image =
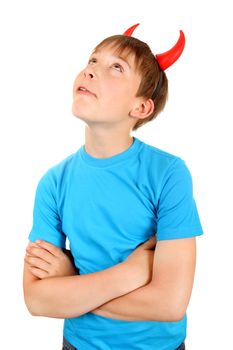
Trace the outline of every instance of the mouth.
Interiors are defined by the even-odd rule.
[[[91,95],[97,97],[96,94],[89,90],[85,87],[83,86],[79,86],[76,91],[77,91],[77,93],[88,95]]]

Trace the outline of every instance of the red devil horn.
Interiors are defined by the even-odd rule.
[[[139,24],[136,24],[127,29],[127,30],[122,34],[126,36],[131,36],[136,27],[141,23],[137,23]]]
[[[185,38],[184,34],[180,29],[180,36],[177,42],[172,49],[169,50],[164,53],[155,55],[156,58],[162,70],[165,70],[173,64],[180,56],[181,55],[185,45]]]

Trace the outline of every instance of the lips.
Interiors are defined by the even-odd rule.
[[[96,97],[97,97],[96,94],[88,89],[86,88],[88,87],[83,86],[79,86],[76,91],[78,92],[76,93],[80,93],[88,95],[92,95]]]

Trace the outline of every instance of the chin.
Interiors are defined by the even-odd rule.
[[[81,109],[79,105],[78,107],[75,103],[73,103],[72,108],[72,114],[76,117],[83,120],[85,115],[85,110],[84,112],[82,107]]]
[[[85,118],[84,118],[79,114],[72,112],[73,116],[81,120],[85,121]]]
[[[77,109],[72,108],[72,114],[77,118],[87,123],[90,122],[94,121],[92,120],[86,115],[80,111],[75,110]]]

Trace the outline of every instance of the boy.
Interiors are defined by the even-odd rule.
[[[134,349],[163,350],[185,349],[184,341],[186,336],[186,311],[190,298],[194,277],[196,253],[195,236],[203,234],[192,190],[192,177],[184,161],[179,157],[149,145],[130,135],[131,129],[135,130],[156,117],[164,108],[167,97],[167,79],[164,71],[180,56],[184,47],[184,36],[182,32],[176,45],[167,53],[154,56],[147,44],[131,36],[137,24],[121,35],[109,37],[100,43],[93,52],[87,65],[74,80],[72,113],[86,123],[85,144],[78,151],[47,171],[38,184],[34,207],[34,219],[25,258],[24,275],[24,294],[26,304],[32,315],[64,318],[63,349],[93,350],[117,349],[128,350]],[[67,237],[74,262],[64,252]]]

